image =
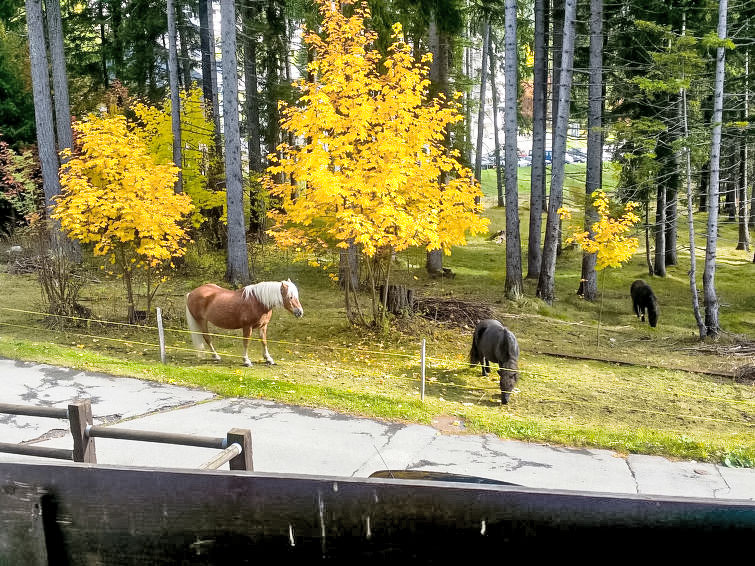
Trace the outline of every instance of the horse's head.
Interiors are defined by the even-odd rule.
[[[651,327],[656,327],[658,321],[659,313],[659,308],[657,302],[657,300],[653,297],[649,306],[647,310],[648,316],[648,320]]]
[[[498,373],[500,378],[501,400],[502,404],[508,404],[510,396],[513,391],[518,380],[518,369],[514,363],[514,367],[510,368],[499,368]]]
[[[288,280],[281,282],[281,295],[283,299],[283,307],[298,318],[303,317],[303,309],[299,301],[298,290],[296,286],[288,278]]]

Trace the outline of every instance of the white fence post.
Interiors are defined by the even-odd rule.
[[[421,350],[421,401],[424,402],[425,390],[425,378],[426,374],[425,365],[426,341],[425,339],[422,339]]]
[[[166,355],[164,335],[162,316],[162,312],[160,307],[156,307],[156,312],[158,331],[159,337],[160,353],[161,361],[164,365],[166,362]]]

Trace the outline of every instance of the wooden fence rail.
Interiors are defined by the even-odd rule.
[[[0,413],[38,417],[64,419],[68,419],[73,439],[73,449],[71,450],[23,444],[0,443],[0,452],[67,460],[76,462],[97,463],[96,455],[95,438],[103,438],[161,443],[218,449],[222,451],[208,462],[202,465],[201,469],[215,469],[228,461],[231,470],[253,470],[252,446],[251,433],[248,429],[230,429],[225,438],[129,429],[117,429],[108,426],[94,426],[90,399],[70,403],[66,408],[62,408],[9,404],[0,403]],[[227,450],[232,446],[236,446],[233,450]]]

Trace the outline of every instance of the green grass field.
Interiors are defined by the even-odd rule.
[[[648,279],[643,246],[623,269],[608,269],[598,277],[603,301],[589,304],[576,295],[581,257],[579,250],[567,248],[557,262],[556,302],[549,306],[534,298],[536,281],[525,280],[525,297],[515,302],[503,299],[505,247],[484,237],[474,238],[443,261],[457,274],[453,279],[430,279],[424,272],[424,250],[400,252],[392,280],[411,286],[421,297],[449,297],[490,305],[500,319],[517,335],[521,348],[519,388],[508,406],[501,407],[497,382],[468,367],[467,359],[471,338],[471,322],[439,323],[419,317],[393,320],[390,332],[379,334],[349,326],[345,318],[342,293],[323,270],[296,262],[269,247],[257,252],[254,262],[258,280],[291,279],[299,286],[305,316],[299,320],[282,311],[274,313],[268,332],[269,348],[278,365],[242,368],[240,333],[222,332],[214,339],[223,359],[220,363],[196,359],[183,319],[183,295],[205,281],[221,282],[224,266],[220,254],[193,249],[176,276],[159,290],[154,304],[164,311],[169,364],[160,364],[154,320],[141,327],[124,325],[126,307],[120,281],[105,279],[93,269],[80,300],[101,321],[61,328],[38,313],[44,309],[34,276],[0,273],[0,283],[5,299],[0,310],[0,355],[206,388],[223,395],[257,397],[303,405],[327,407],[356,414],[429,424],[434,416],[451,415],[469,432],[490,432],[504,437],[566,445],[601,447],[616,450],[755,466],[755,386],[735,383],[729,374],[755,358],[736,355],[735,344],[755,337],[755,270],[751,252],[735,251],[736,227],[722,224],[717,281],[724,332],[717,343],[699,343],[689,298],[689,254],[680,249],[678,265],[668,268],[668,278],[649,280],[661,304],[660,324],[653,330],[632,314],[628,287],[635,278]],[[491,233],[504,228],[504,209],[495,208],[493,171],[486,171],[483,180]],[[522,245],[527,243],[529,168],[521,171]],[[427,389],[424,403],[420,401],[420,340],[427,340]],[[568,171],[576,198],[582,165],[570,165]],[[702,270],[704,239],[697,237],[698,276]],[[252,361],[262,360],[257,341],[250,348]],[[680,230],[679,244],[684,247],[686,230]],[[694,220],[700,228],[706,219],[701,215]]]

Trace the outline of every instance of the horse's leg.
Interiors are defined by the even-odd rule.
[[[484,357],[483,356],[482,363],[482,373],[483,377],[486,377],[490,372],[490,362],[488,358]]]
[[[210,349],[213,355],[215,360],[218,361],[221,359],[219,355],[214,348],[211,339],[209,332],[207,320],[204,320],[200,323],[202,328],[203,337],[206,343]]]
[[[248,347],[249,343],[252,333],[252,326],[247,326],[243,328],[243,365],[249,367],[253,366],[248,356]]]
[[[266,337],[267,328],[267,324],[265,324],[260,327],[260,334],[263,350],[263,356],[266,361],[269,365],[274,365],[275,363],[273,359],[270,355],[268,351]]]

